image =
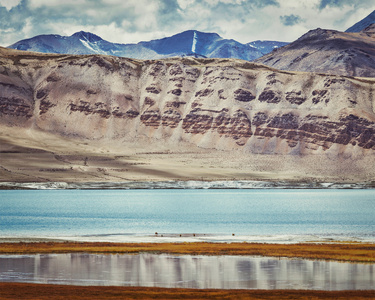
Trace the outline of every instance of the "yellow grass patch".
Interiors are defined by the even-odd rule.
[[[0,243],[0,254],[21,254],[44,253],[98,253],[111,254],[115,253],[134,254],[143,252],[173,254],[208,255],[253,255],[277,257],[302,258],[311,259],[333,260],[350,262],[375,263],[375,244],[365,243],[325,243],[321,244],[313,243],[285,244],[236,243],[204,243],[200,242],[190,243],[135,243],[81,242],[47,242],[25,243]]]

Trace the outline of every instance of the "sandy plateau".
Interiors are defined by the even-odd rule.
[[[102,182],[185,180],[251,180],[304,182],[308,181],[327,182],[362,182],[375,177],[375,170],[368,168],[368,164],[374,161],[374,157],[364,158],[356,160],[354,166],[352,158],[332,157],[321,155],[312,155],[304,157],[285,155],[270,155],[254,154],[250,155],[237,150],[232,151],[205,149],[201,149],[193,145],[187,144],[184,148],[174,152],[165,147],[148,152],[148,145],[144,142],[144,147],[134,148],[125,146],[119,141],[84,141],[70,139],[37,130],[28,130],[12,127],[2,127],[0,150],[1,156],[0,177],[3,182]],[[360,171],[368,169],[368,173]]]

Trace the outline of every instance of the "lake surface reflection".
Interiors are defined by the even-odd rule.
[[[241,256],[197,256],[183,255],[179,256],[147,254],[129,255],[65,254],[54,254],[42,255],[0,255],[0,281],[7,282],[22,282],[79,285],[136,286],[150,287],[185,288],[244,289],[302,289],[325,290],[348,290],[375,289],[375,264],[356,264],[295,259],[281,259],[265,257]]]

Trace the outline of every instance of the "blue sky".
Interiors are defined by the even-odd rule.
[[[7,46],[19,40],[42,34],[49,34],[70,35],[81,30],[92,32],[111,42],[124,43],[135,43],[140,41],[161,38],[191,29],[207,32],[216,32],[224,38],[230,38],[245,43],[259,39],[266,40],[293,41],[309,30],[317,28],[334,29],[343,31],[372,12],[375,8],[375,0],[62,0],[0,0],[0,46]]]

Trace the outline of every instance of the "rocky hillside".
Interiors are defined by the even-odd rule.
[[[189,57],[158,60],[139,60],[97,55],[76,55],[40,54],[0,48],[0,181],[18,181],[29,182],[46,181],[71,182],[177,180],[288,180],[301,182],[328,181],[343,182],[375,181],[375,79],[355,78],[339,76],[279,71],[263,65],[232,59],[201,59]]]
[[[105,56],[38,55],[1,48],[0,103],[1,123],[15,126],[36,126],[44,130],[67,136],[75,136],[88,139],[123,138],[134,140],[142,136],[165,142],[167,140],[177,146],[182,139],[203,147],[221,149],[243,149],[250,152],[304,154],[317,151],[353,149],[360,151],[375,150],[374,80],[369,80],[305,73],[282,72],[260,65],[242,61],[192,58],[144,61]]]
[[[318,29],[310,31],[294,42],[284,47],[275,50],[267,55],[255,60],[255,62],[262,63],[272,67],[284,70],[308,72],[318,72],[330,74],[350,76],[375,77],[375,37],[374,32],[375,24],[373,24],[358,33],[347,33],[331,30]]]

